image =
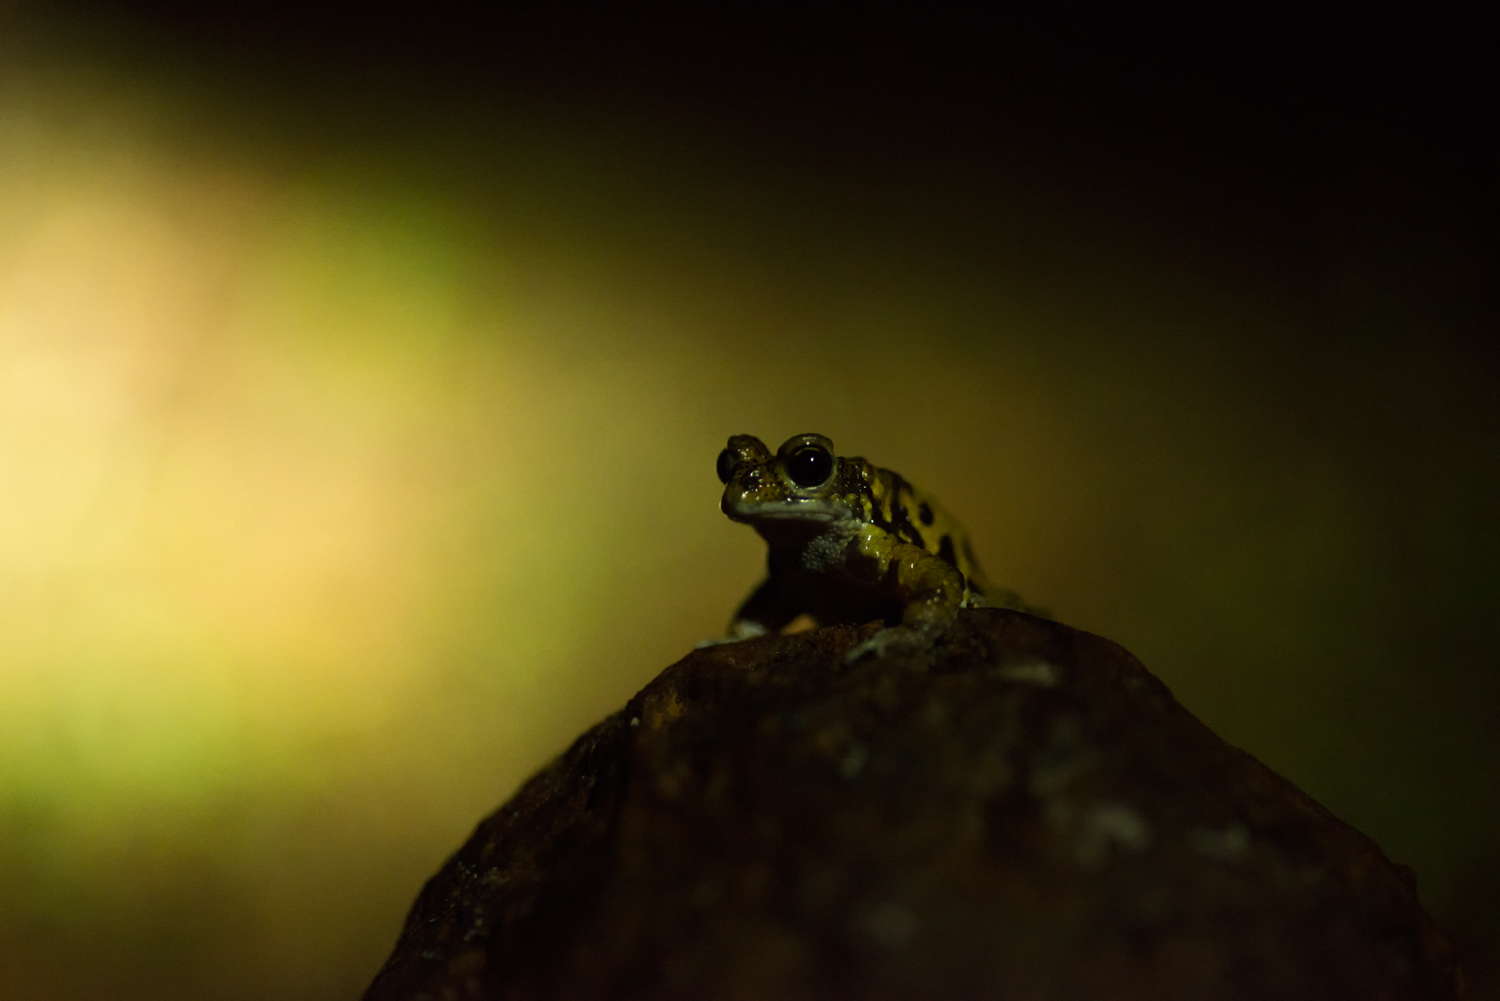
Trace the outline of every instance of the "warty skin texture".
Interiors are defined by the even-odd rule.
[[[850,654],[852,659],[898,646],[925,645],[951,625],[959,608],[992,605],[1025,609],[1017,594],[992,587],[981,570],[965,531],[936,501],[893,471],[875,466],[863,458],[838,456],[830,439],[818,434],[801,434],[786,441],[775,454],[752,435],[733,435],[718,460],[718,473],[725,486],[720,508],[729,518],[752,526],[768,543],[768,576],[741,605],[728,627],[728,639],[737,640],[779,631],[803,614],[821,625],[884,619],[890,627]]]

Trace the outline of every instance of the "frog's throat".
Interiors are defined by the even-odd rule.
[[[846,507],[816,500],[809,500],[793,503],[782,501],[759,503],[744,503],[724,506],[726,515],[735,521],[752,524],[760,522],[832,522],[848,518],[850,513]]]

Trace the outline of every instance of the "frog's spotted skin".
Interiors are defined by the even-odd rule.
[[[752,525],[769,543],[769,576],[743,604],[728,628],[732,640],[778,631],[803,613],[822,623],[880,618],[901,626],[883,631],[851,653],[851,658],[893,647],[927,643],[951,624],[959,608],[992,604],[1024,608],[1014,593],[994,590],[984,578],[963,529],[934,502],[895,472],[873,466],[861,457],[837,457],[831,440],[820,435],[806,434],[789,439],[774,455],[753,435],[733,435],[717,464],[725,488],[721,508],[731,519]]]

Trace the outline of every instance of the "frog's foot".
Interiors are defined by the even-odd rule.
[[[852,648],[844,657],[844,664],[852,664],[868,656],[882,658],[890,654],[909,654],[923,652],[929,649],[941,630],[920,629],[904,625],[884,627],[866,640]]]
[[[741,620],[732,625],[728,636],[717,638],[706,639],[696,644],[696,649],[701,649],[741,641],[765,635],[770,631],[763,625],[752,621]]]

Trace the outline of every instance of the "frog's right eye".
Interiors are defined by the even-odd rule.
[[[818,487],[827,481],[832,475],[835,465],[834,457],[828,450],[819,445],[807,445],[795,450],[784,462],[786,472],[797,486],[806,489]]]
[[[717,460],[716,469],[718,477],[722,483],[727,483],[733,470],[735,463],[734,457],[728,449],[724,449],[719,455]]]

